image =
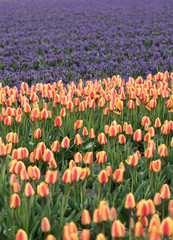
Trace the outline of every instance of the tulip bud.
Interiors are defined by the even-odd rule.
[[[135,206],[136,205],[134,195],[131,193],[129,193],[126,197],[125,206],[123,206],[127,209],[133,209]]]
[[[123,238],[125,235],[125,228],[123,224],[118,220],[115,220],[112,225],[111,232],[111,237],[114,238]]]
[[[64,173],[62,177],[62,181],[67,184],[68,183],[72,183],[72,171],[69,169],[67,169]]]
[[[110,210],[109,215],[109,220],[112,221],[116,220],[117,218],[117,213],[115,208],[113,206]]]
[[[101,233],[97,235],[96,240],[106,240],[106,238],[104,234]]]
[[[46,238],[46,240],[56,240],[56,239],[53,235],[49,234]]]
[[[27,234],[24,230],[20,229],[19,229],[16,235],[16,236],[15,240],[28,240],[28,238]]]
[[[57,116],[59,117],[56,117],[54,124],[55,127],[61,127],[62,125],[62,120],[61,116]]]
[[[142,141],[142,133],[141,129],[137,129],[134,133],[133,137],[134,141],[138,141],[136,142]]]
[[[167,148],[165,144],[161,144],[160,146],[159,144],[158,150],[159,156],[162,157],[166,157],[168,153],[167,152]]]
[[[49,220],[47,217],[44,217],[41,224],[42,232],[46,232],[45,233],[50,231],[51,228]]]
[[[74,158],[75,163],[81,163],[82,161],[82,154],[80,152],[76,152],[78,153],[75,153]]]
[[[160,193],[155,193],[154,199],[153,202],[154,200],[154,205],[156,205],[156,206],[161,204],[161,197]]]
[[[112,167],[110,166],[106,166],[106,168],[107,176],[110,177],[112,176]]]
[[[68,137],[64,137],[61,143],[61,147],[65,149],[69,148],[70,144],[70,139]]]
[[[144,236],[144,231],[142,223],[138,221],[135,225],[134,232],[135,237],[140,238]]]
[[[19,193],[20,191],[20,185],[18,180],[16,179],[17,180],[13,183],[12,187],[13,193]]]
[[[160,234],[165,237],[168,237],[172,235],[173,233],[173,220],[169,217],[168,217],[164,219],[163,220],[160,226]]]
[[[82,128],[83,124],[83,120],[77,120],[74,124],[74,130],[77,131],[78,131]]]
[[[34,195],[35,192],[34,191],[31,184],[30,183],[26,183],[24,193],[26,197],[30,197]]]
[[[107,156],[105,151],[101,151],[96,154],[97,163],[102,164],[106,162],[107,160]]]
[[[40,139],[41,137],[41,129],[39,128],[35,130],[34,133],[34,138],[36,139]]]
[[[78,134],[77,133],[74,140],[74,144],[78,146],[82,144],[83,142],[81,136]]]
[[[37,193],[39,197],[46,197],[49,193],[49,188],[47,184],[43,182],[41,182],[37,187]]]
[[[51,150],[54,152],[59,152],[59,143],[56,139],[52,144],[51,146]]]
[[[83,160],[85,164],[92,164],[93,162],[93,153],[91,152],[87,152],[84,156]]]
[[[171,195],[169,187],[167,184],[166,184],[162,185],[162,186],[160,190],[161,195],[160,195],[162,199],[169,199]]]
[[[98,136],[98,140],[99,144],[103,145],[107,144],[107,140],[105,134],[104,133],[100,133]]]
[[[95,132],[93,128],[91,128],[89,132],[89,137],[90,139],[94,139],[95,137]]]
[[[150,171],[154,172],[157,173],[155,172],[160,172],[161,168],[161,161],[159,160],[155,160],[157,161],[152,161],[150,164],[150,168],[149,166]]]
[[[101,172],[99,174],[98,179],[99,183],[103,184],[108,182],[108,178],[107,173],[105,170],[101,170]]]
[[[80,240],[90,240],[90,230],[86,229],[84,229],[81,231]]]
[[[10,202],[10,208],[16,208],[20,206],[20,198],[18,194],[14,193],[11,195]]]
[[[149,240],[161,240],[161,238],[159,232],[159,228],[158,230],[157,226],[154,226],[150,229],[152,230],[149,230],[148,234],[149,232]]]
[[[158,117],[155,121],[155,125],[154,126],[155,128],[159,128],[161,126],[161,122],[159,118]]]
[[[90,225],[91,223],[91,218],[89,213],[88,210],[83,210],[82,215],[82,224],[85,225]]]
[[[119,169],[115,170],[115,171],[113,175],[114,180],[117,182],[122,182],[123,180],[124,175],[124,171],[122,169]]]

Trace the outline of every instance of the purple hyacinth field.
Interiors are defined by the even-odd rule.
[[[30,85],[39,82],[50,83],[61,79],[66,83],[70,81],[77,81],[81,78],[84,80],[90,80],[113,76],[119,74],[126,80],[129,76],[136,77],[140,75],[145,77],[148,73],[155,74],[159,71],[171,71],[173,67],[173,9],[171,0],[162,1],[146,0],[137,2],[130,0],[105,0],[90,0],[86,1],[82,0],[59,0],[47,1],[43,0],[35,1],[26,0],[22,1],[9,1],[0,1],[0,81],[11,86],[15,84],[19,87],[22,81],[26,81]]]
[[[4,0],[0,0],[0,240],[159,240],[173,240],[173,0]]]

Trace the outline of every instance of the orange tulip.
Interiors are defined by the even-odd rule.
[[[161,168],[161,161],[159,160],[155,160],[157,161],[152,161],[150,164],[150,165],[149,169],[150,167],[150,171],[155,172],[160,172]]]
[[[99,174],[98,179],[99,183],[103,184],[108,182],[108,178],[107,173],[105,170],[101,170],[101,172]]]
[[[134,195],[131,193],[129,193],[126,197],[125,206],[123,206],[127,209],[133,209],[135,206],[136,205]]]
[[[168,237],[172,235],[173,233],[173,220],[169,217],[168,217],[164,219],[163,220],[160,226],[160,234],[165,237]]]
[[[15,208],[19,207],[21,202],[20,199],[19,195],[15,193],[14,192],[11,196],[10,201],[10,208]]]
[[[115,220],[112,225],[111,232],[111,237],[114,238],[123,238],[125,235],[125,228],[123,224],[118,220]]]
[[[160,190],[160,194],[162,195],[160,195],[162,199],[169,199],[171,195],[169,187],[167,184],[166,184],[162,185],[162,186]]]
[[[41,182],[37,187],[37,193],[39,197],[46,197],[49,193],[49,188],[47,184],[43,182]]]
[[[98,136],[98,140],[99,144],[103,145],[107,144],[107,140],[105,134],[104,133],[100,133]]]
[[[16,236],[15,240],[28,240],[28,238],[27,234],[24,230],[20,229],[19,229],[16,235]]]
[[[93,153],[91,152],[87,152],[84,156],[83,160],[85,164],[92,164],[93,162]]]
[[[80,240],[90,240],[90,230],[86,229],[84,229],[81,231]]]
[[[119,169],[115,170],[115,171],[113,175],[114,180],[119,183],[120,182],[124,181],[123,180],[124,175],[124,171],[122,169]]]
[[[96,154],[97,163],[103,164],[104,163],[107,161],[107,156],[105,151],[101,151]]]
[[[62,177],[62,181],[67,184],[68,183],[72,183],[72,171],[69,169],[67,169],[64,173]]]
[[[142,223],[138,221],[135,225],[134,232],[135,237],[140,238],[144,236],[144,231]]]
[[[88,210],[83,210],[82,215],[82,224],[85,225],[90,225],[91,223],[91,218],[89,213]]]

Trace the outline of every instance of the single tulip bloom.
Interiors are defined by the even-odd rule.
[[[82,135],[86,137],[87,135],[88,137],[88,131],[86,127],[84,127],[82,133]]]
[[[101,233],[97,235],[96,240],[106,240],[106,238],[104,234]]]
[[[51,234],[49,234],[46,238],[46,240],[56,240],[56,238]]]
[[[30,197],[34,195],[34,193],[35,193],[31,184],[30,183],[26,183],[24,193],[26,197]]]
[[[161,168],[161,160],[155,160],[157,161],[152,161],[150,164],[150,168],[149,166],[150,171],[154,172],[157,173],[155,172],[160,172]]]
[[[17,180],[13,183],[12,188],[13,193],[19,193],[20,191],[20,185],[18,180],[16,179]]]
[[[44,162],[48,162],[52,160],[54,157],[53,152],[51,150],[47,149],[46,149],[43,155],[43,160]]]
[[[107,176],[110,177],[112,176],[112,167],[110,166],[106,166],[106,168]]]
[[[94,139],[95,137],[95,132],[93,128],[91,128],[89,132],[89,137],[90,139]]]
[[[81,231],[80,240],[90,240],[90,230],[86,229],[84,229]]]
[[[104,133],[100,133],[98,136],[98,140],[99,144],[103,145],[107,144],[107,140],[105,134]]]
[[[134,232],[135,237],[140,238],[144,236],[144,231],[142,223],[138,221],[135,225]]]
[[[113,126],[109,127],[109,129],[108,136],[113,137],[115,137],[117,134],[117,128],[114,126]]]
[[[61,116],[57,116],[59,117],[56,117],[54,124],[55,127],[61,127],[62,125],[62,120]]]
[[[81,136],[78,134],[77,133],[74,140],[74,144],[78,146],[82,144],[83,142]]]
[[[140,220],[142,224],[142,225],[145,229],[148,225],[148,220],[146,216],[145,216],[140,219]]]
[[[41,137],[41,129],[39,128],[35,130],[34,133],[34,138],[36,139],[40,139]]]
[[[85,164],[92,164],[93,162],[93,153],[91,152],[87,152],[84,156],[83,160]]]
[[[82,224],[85,225],[90,225],[91,223],[91,218],[88,210],[83,210],[82,215]]]
[[[80,152],[76,152],[78,153],[75,153],[74,158],[75,163],[81,163],[82,161],[82,154]]]
[[[39,197],[44,197],[48,196],[49,192],[49,188],[47,184],[43,182],[41,182],[37,187],[37,193]]]
[[[21,202],[20,199],[19,195],[15,193],[14,192],[11,196],[10,201],[10,208],[15,208],[19,207]]]
[[[116,220],[117,218],[117,213],[115,208],[113,207],[112,207],[109,212],[109,220],[112,221]]]
[[[121,144],[125,144],[126,143],[126,139],[124,135],[122,134],[120,134],[118,138],[118,142]]]
[[[45,175],[45,182],[48,184],[53,184],[58,181],[58,171],[52,171],[48,170]]]
[[[161,126],[161,122],[159,118],[158,117],[155,121],[154,127],[156,128],[160,128]]]
[[[126,197],[125,206],[123,206],[127,209],[133,209],[135,206],[136,205],[134,195],[131,193],[129,193]]]
[[[134,141],[138,141],[136,142],[142,141],[142,133],[141,129],[138,129],[134,132],[133,137]]]
[[[105,151],[101,151],[96,154],[97,163],[102,164],[106,162],[107,160],[107,156]]]
[[[49,220],[47,217],[44,217],[41,224],[42,232],[46,232],[45,233],[50,231],[51,228]]]
[[[79,131],[83,126],[83,120],[77,120],[74,124],[74,129],[75,131]]]
[[[162,185],[162,186],[160,190],[160,194],[162,195],[160,195],[162,199],[169,199],[171,195],[169,186],[166,184]]]
[[[159,232],[159,228],[158,230],[157,226],[154,226],[150,229],[152,230],[149,230],[148,234],[149,232],[149,240],[161,240],[161,238]]]
[[[141,126],[145,126],[147,124],[149,126],[151,122],[149,117],[145,116],[142,118]]]
[[[148,160],[149,159],[153,158],[153,149],[151,148],[147,148],[145,151],[145,156]]]
[[[161,203],[161,197],[160,193],[155,193],[155,195],[153,201],[155,206],[162,204]]]
[[[65,149],[69,148],[70,144],[70,139],[68,137],[64,137],[61,143],[61,147]]]
[[[51,150],[54,152],[59,152],[60,146],[59,147],[59,143],[56,139],[52,144],[51,146]]]
[[[119,169],[115,170],[115,171],[113,175],[114,180],[119,183],[120,182],[124,181],[123,180],[124,175],[124,171],[122,169]]]
[[[172,235],[173,233],[173,220],[169,217],[168,217],[164,219],[163,220],[160,226],[160,234],[165,237],[168,237]]]
[[[70,183],[71,185],[72,181],[72,171],[69,169],[67,169],[64,173],[62,177],[62,181],[67,184],[68,183]]]
[[[94,223],[98,223],[101,222],[101,218],[99,209],[98,208],[94,210],[93,215],[93,221]]]
[[[165,144],[160,144],[162,145],[159,145],[158,149],[158,153],[160,157],[166,157],[168,153],[167,150],[167,148]]]
[[[125,235],[125,228],[123,224],[118,220],[115,220],[112,225],[111,230],[111,237],[114,238],[123,238]]]
[[[24,230],[20,229],[19,229],[16,235],[16,236],[15,240],[28,240],[28,238],[27,234]]]
[[[148,204],[146,200],[143,199],[139,201],[136,207],[136,215],[142,217],[147,216],[149,212],[149,208]]]
[[[87,179],[87,178],[90,174],[90,169],[88,168],[82,168],[80,172],[80,176],[79,176],[81,180]]]
[[[148,208],[148,215],[152,215],[155,214],[156,211],[155,208],[153,201],[150,199],[147,200]]]
[[[108,178],[107,173],[105,170],[101,170],[101,172],[99,174],[98,179],[99,183],[103,184],[108,182]]]

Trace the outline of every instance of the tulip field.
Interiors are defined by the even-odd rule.
[[[20,88],[0,85],[0,157],[1,161],[0,182],[0,239],[19,240],[37,239],[56,240],[123,239],[163,239],[170,239],[173,235],[173,167],[173,73],[166,72],[153,75],[148,75],[146,79],[139,77],[134,80],[131,76],[126,83],[119,75],[107,79],[83,82],[80,78],[78,84],[71,83],[65,86],[61,80],[52,84],[46,84],[38,83],[30,87],[23,81]]]
[[[173,240],[173,4],[172,0],[145,0],[141,1],[131,0],[21,0],[0,0],[0,240],[113,240],[117,239]]]

